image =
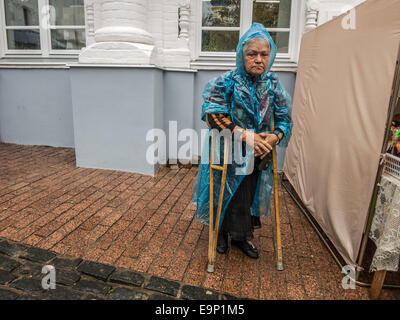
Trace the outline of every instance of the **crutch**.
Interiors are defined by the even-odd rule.
[[[211,138],[210,171],[210,188],[209,221],[209,238],[208,257],[208,261],[207,272],[211,273],[214,272],[214,264],[216,256],[216,249],[222,206],[224,192],[226,179],[229,144],[228,138],[224,137],[224,162],[222,166],[214,164],[214,150],[215,130],[211,130]],[[213,170],[217,170],[222,172],[222,176],[217,212],[216,220],[214,226],[214,217],[213,194]]]
[[[284,269],[283,266],[283,258],[282,254],[281,235],[280,229],[279,206],[278,183],[277,165],[276,148],[276,146],[273,146],[272,154],[273,168],[273,182],[274,198],[275,202],[274,202],[276,221],[276,234],[277,256],[277,270],[281,271]],[[274,131],[274,120],[272,126],[272,131]]]

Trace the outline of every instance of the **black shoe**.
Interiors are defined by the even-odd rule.
[[[232,240],[232,245],[234,245],[241,249],[248,257],[255,259],[257,259],[259,256],[257,249],[250,241],[236,241]]]
[[[223,254],[227,252],[229,248],[228,245],[228,233],[226,233],[220,232],[218,235],[217,245],[216,250],[218,253]]]

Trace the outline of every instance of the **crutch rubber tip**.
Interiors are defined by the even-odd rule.
[[[278,263],[277,266],[277,270],[280,271],[284,270],[283,265],[283,264]]]
[[[207,268],[207,272],[212,273],[214,272],[214,265],[208,264]]]

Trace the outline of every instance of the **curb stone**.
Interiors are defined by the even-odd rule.
[[[75,258],[63,256],[51,251],[13,242],[0,237],[0,300],[172,300],[233,300],[242,298],[213,290],[194,286],[148,274],[124,269],[101,263]],[[45,275],[41,273],[43,265],[53,265],[56,270],[56,289],[50,289],[46,290],[42,288],[42,280]]]

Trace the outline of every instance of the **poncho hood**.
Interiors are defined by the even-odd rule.
[[[258,23],[253,23],[251,27],[240,39],[237,47],[236,54],[236,66],[238,71],[242,76],[247,77],[249,76],[245,70],[244,59],[244,55],[243,48],[246,42],[253,38],[258,37],[265,39],[269,42],[270,53],[268,67],[266,71],[260,76],[266,75],[270,70],[275,59],[277,51],[277,48],[272,38],[266,29],[262,24]]]

